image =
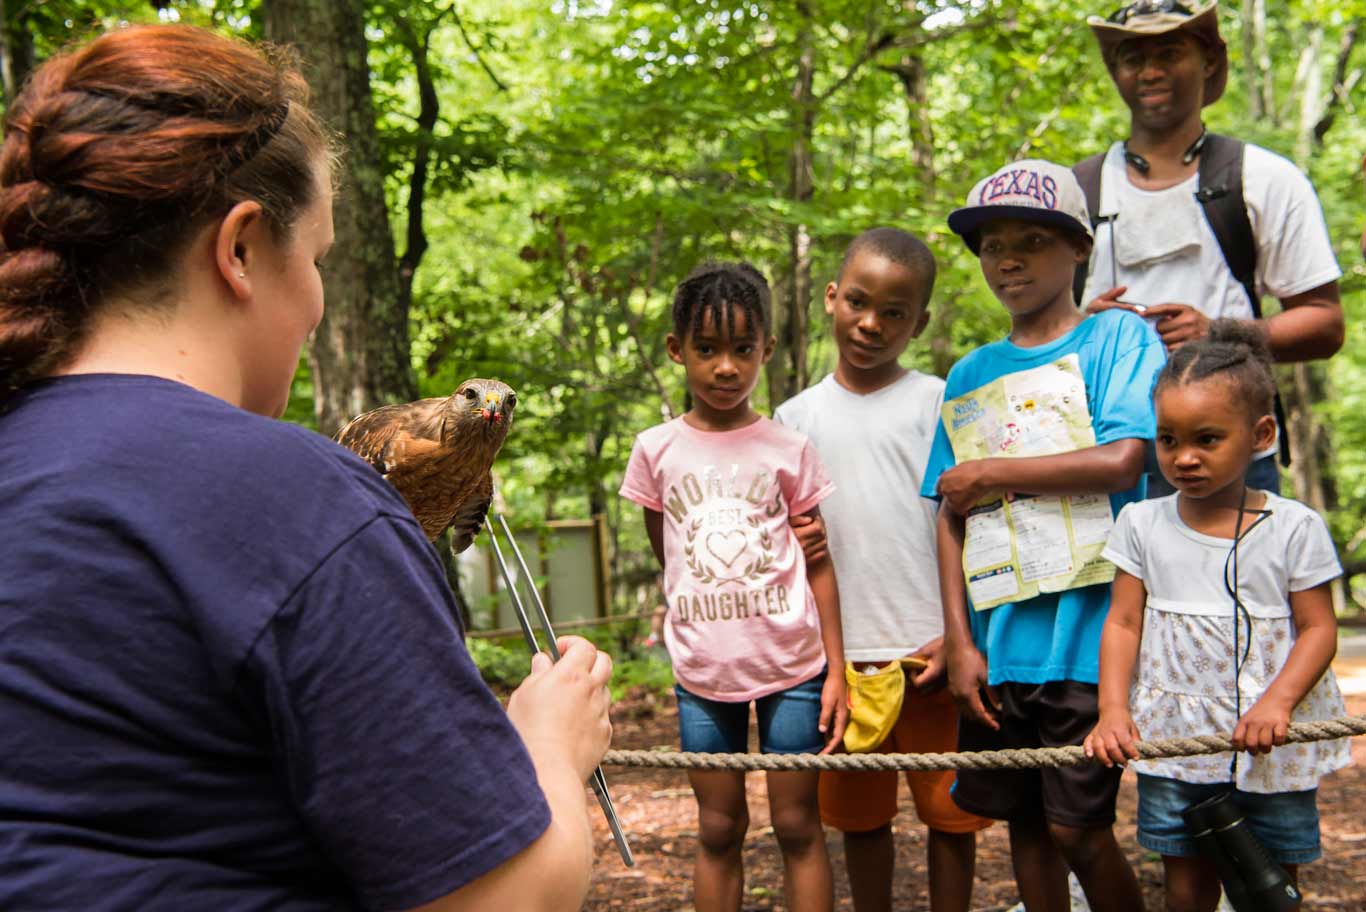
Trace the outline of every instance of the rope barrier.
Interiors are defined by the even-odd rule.
[[[602,765],[681,769],[794,771],[807,770],[879,771],[888,770],[934,771],[955,769],[1017,769],[1046,767],[1055,768],[1098,762],[1086,757],[1081,746],[1054,748],[1012,749],[981,752],[901,754],[756,754],[690,753],[654,750],[609,750],[602,760]],[[1207,735],[1137,743],[1140,760],[1192,756],[1222,752],[1232,749],[1230,736]],[[1328,721],[1293,723],[1289,726],[1286,744],[1331,740],[1366,734],[1366,713]]]

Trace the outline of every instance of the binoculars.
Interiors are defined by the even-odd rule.
[[[1282,868],[1273,860],[1247,824],[1232,792],[1223,792],[1183,810],[1184,823],[1203,855],[1214,863],[1228,901],[1237,912],[1290,912],[1300,907],[1301,894]]]

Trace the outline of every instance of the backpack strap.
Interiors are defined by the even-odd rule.
[[[1079,162],[1072,169],[1085,194],[1090,221],[1093,232],[1101,220],[1099,214],[1101,175],[1106,153],[1098,153]],[[1089,261],[1078,264],[1076,268],[1073,286],[1074,300],[1081,305],[1089,270]]]
[[[1241,140],[1209,133],[1200,154],[1198,189],[1196,199],[1201,205],[1230,271],[1243,288],[1248,298],[1254,318],[1262,319],[1261,304],[1255,288],[1257,246],[1246,208],[1243,189],[1243,160],[1244,144]]]
[[[1254,319],[1262,319],[1261,303],[1255,285],[1257,246],[1246,208],[1243,189],[1243,157],[1245,145],[1241,140],[1209,133],[1201,152],[1197,198],[1201,205],[1230,271],[1245,291]],[[1279,455],[1281,464],[1288,467],[1291,462],[1290,442],[1284,407],[1278,391],[1274,401],[1274,413],[1279,427]]]

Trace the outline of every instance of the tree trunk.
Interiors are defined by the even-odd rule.
[[[1281,370],[1279,384],[1287,415],[1287,430],[1294,458],[1290,471],[1295,497],[1323,515],[1337,508],[1336,486],[1333,476],[1333,446],[1328,428],[1313,413],[1314,404],[1326,400],[1330,393],[1325,364],[1297,363]],[[1314,24],[1309,27],[1293,86],[1298,105],[1295,157],[1301,168],[1308,172],[1312,154],[1320,147],[1325,130],[1321,134],[1320,125],[1328,103],[1324,101],[1320,60],[1325,31],[1322,25]],[[1332,592],[1335,611],[1340,614],[1347,604],[1346,581],[1334,581]],[[1340,53],[1349,55],[1355,40],[1354,30],[1349,30],[1347,42]],[[1340,59],[1334,85],[1340,80],[1346,62]]]
[[[1287,429],[1294,457],[1290,472],[1296,499],[1323,513],[1336,507],[1335,489],[1324,468],[1331,456],[1329,439],[1325,429],[1313,418],[1312,405],[1326,397],[1326,383],[1322,366],[1306,363],[1299,363],[1279,369],[1279,383],[1287,415]]]
[[[599,427],[590,429],[586,433],[584,442],[585,446],[586,467],[588,476],[586,481],[588,512],[589,517],[606,513],[609,495],[604,486],[604,472],[602,468],[602,454],[604,442],[612,438],[615,433],[614,423],[609,414],[605,414]]]
[[[927,203],[934,201],[936,193],[936,175],[934,155],[935,138],[929,105],[928,83],[923,58],[918,54],[907,54],[897,64],[881,68],[896,76],[903,89],[907,106],[907,121],[908,133],[912,148],[912,162],[919,176],[922,199]]]
[[[466,634],[473,629],[473,621],[472,612],[468,601],[464,594],[459,575],[459,557],[451,551],[452,530],[448,529],[441,534],[434,544],[445,573],[456,607],[456,617]],[[491,520],[486,518],[486,527]]]
[[[903,57],[898,64],[882,68],[897,77],[902,87],[906,100],[908,133],[912,146],[912,160],[920,179],[920,195],[926,209],[930,209],[937,198],[937,174],[935,164],[935,136],[930,113],[928,83],[923,58],[914,52]],[[933,372],[939,377],[945,377],[955,361],[952,345],[952,326],[956,319],[958,293],[940,295],[932,310],[933,327],[929,334],[929,345]]]
[[[398,307],[405,315],[410,312],[415,274],[429,245],[424,226],[424,209],[434,131],[439,115],[439,100],[429,60],[430,38],[436,22],[426,26],[420,35],[415,27],[404,18],[395,23],[405,45],[412,56],[418,89],[419,110],[416,122],[417,131],[409,185],[405,250],[398,262]]]
[[[789,227],[789,270],[786,305],[780,323],[775,312],[778,351],[769,363],[768,371],[770,408],[774,408],[804,388],[808,380],[807,351],[807,333],[811,292],[811,241],[808,226],[799,222]],[[790,197],[794,202],[803,203],[810,200],[813,194],[812,155],[816,101],[813,90],[815,63],[815,50],[812,42],[810,12],[803,3],[798,5],[804,21],[798,36],[797,76],[793,88],[794,131],[790,162]]]
[[[1338,507],[1336,484],[1332,474],[1333,458],[1333,444],[1327,427],[1313,414],[1313,403],[1325,401],[1329,394],[1325,365],[1298,363],[1281,369],[1278,383],[1286,410],[1287,426],[1293,457],[1290,473],[1295,497],[1324,516]],[[1348,596],[1344,580],[1334,581],[1332,592],[1335,611],[1340,615],[1346,606]]]
[[[1242,36],[1245,58],[1250,64],[1246,69],[1250,119],[1256,121],[1274,115],[1276,110],[1271,75],[1271,64],[1266,39],[1266,9],[1265,0],[1245,0],[1242,7]]]
[[[7,107],[12,103],[27,76],[33,67],[35,54],[33,37],[25,13],[29,0],[0,0],[0,80],[3,84],[4,100]]]
[[[1340,43],[1330,92],[1321,106],[1321,114],[1312,131],[1314,149],[1321,147],[1327,133],[1332,127],[1338,111],[1361,76],[1361,69],[1349,69],[1353,51],[1361,33],[1364,18],[1357,18],[1345,29]]]
[[[315,388],[315,410],[320,431],[331,436],[352,416],[386,403],[416,398],[416,385],[409,359],[408,313],[400,300],[398,272],[388,218],[369,77],[363,8],[359,0],[267,0],[263,4],[265,37],[273,42],[299,45],[317,111],[347,141],[340,176],[342,204],[335,209],[336,242],[325,279],[326,313],[308,348]]]
[[[1294,83],[1294,89],[1299,100],[1299,112],[1294,157],[1307,172],[1310,157],[1316,145],[1315,128],[1322,114],[1322,69],[1320,62],[1324,33],[1322,25],[1311,26],[1303,48]]]

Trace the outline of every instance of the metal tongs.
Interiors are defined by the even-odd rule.
[[[553,629],[539,592],[505,517],[500,513],[496,517],[531,591],[539,622],[548,640],[548,651],[553,661],[559,661],[561,656]],[[608,792],[605,777],[600,766],[595,769],[590,782],[610,828],[618,850],[625,865],[629,867],[635,866],[633,856]],[[524,638],[533,656],[540,650],[517,586],[512,578],[495,533],[490,524],[489,537],[508,592],[517,614]]]

